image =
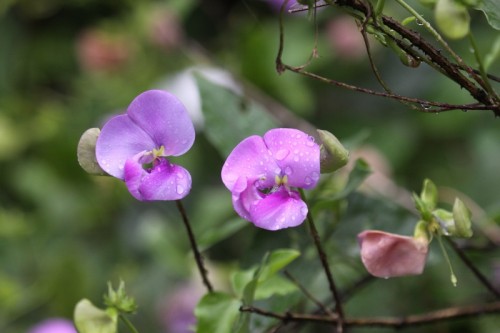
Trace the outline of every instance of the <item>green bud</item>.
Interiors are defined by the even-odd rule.
[[[398,56],[401,62],[406,66],[414,68],[418,67],[420,64],[420,60],[408,53],[397,45],[392,39],[388,38],[386,40],[387,46],[389,46]]]
[[[104,296],[104,302],[108,307],[117,309],[120,313],[133,313],[136,311],[137,307],[135,300],[127,295],[125,289],[125,285],[123,281],[120,281],[119,288],[115,291],[112,287],[111,283],[108,282],[108,294]]]
[[[456,232],[456,228],[452,213],[446,210],[442,209],[437,209],[433,211],[433,215],[436,219],[438,223],[443,234],[447,236],[455,236]]]
[[[320,156],[320,165],[321,173],[330,173],[335,171],[341,168],[347,164],[349,159],[349,152],[332,133],[324,130],[317,130],[317,131],[322,142]]]
[[[470,25],[470,17],[467,8],[461,4],[452,0],[438,0],[435,10],[435,17],[437,25],[445,36],[451,39],[459,39],[465,37],[469,33]]]
[[[428,222],[424,221],[425,220],[420,220],[415,227],[414,232],[414,238],[419,240],[420,241],[424,242],[429,243],[429,239]]]
[[[83,170],[92,175],[108,175],[99,165],[96,159],[95,151],[97,139],[100,133],[100,128],[92,128],[85,131],[81,137],[77,147],[77,153],[78,161]]]
[[[460,237],[467,238],[471,237],[473,233],[471,227],[471,213],[465,205],[460,199],[456,198],[453,207],[453,218],[455,222],[455,226],[456,230],[455,236]]]
[[[74,317],[74,323],[79,333],[117,333],[117,323],[118,313],[115,309],[111,308],[105,311],[96,307],[87,299],[83,299],[75,306]]]
[[[437,205],[438,196],[438,192],[436,187],[434,183],[429,179],[425,179],[423,185],[422,191],[420,197],[422,201],[426,206],[429,211],[431,211],[435,209]]]

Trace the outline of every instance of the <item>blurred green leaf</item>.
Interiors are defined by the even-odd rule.
[[[293,283],[287,279],[279,275],[274,275],[258,284],[258,287],[255,292],[254,299],[257,300],[261,300],[269,298],[274,295],[286,295],[296,291],[298,287]]]
[[[195,310],[195,315],[197,319],[197,324],[196,333],[234,333],[233,326],[240,312],[239,310],[241,302],[230,295],[222,292],[213,292],[205,295],[198,304]]]
[[[262,135],[268,130],[277,126],[276,120],[269,115],[262,107],[253,101],[249,100],[244,96],[240,96],[233,92],[209,81],[198,75],[197,79],[202,103],[202,110],[205,117],[205,131],[208,139],[223,156],[227,156],[239,142],[251,135]]]
[[[469,33],[470,17],[466,7],[452,0],[438,0],[435,9],[435,16],[437,25],[445,36],[452,39],[459,39],[464,37]]]
[[[370,167],[365,160],[360,158],[361,159],[356,160],[354,167],[350,173],[347,182],[342,190],[338,192],[328,196],[327,198],[320,200],[314,204],[312,210],[313,214],[319,210],[332,207],[332,203],[345,198],[357,189],[363,182],[372,172]]]
[[[262,267],[261,277],[260,275],[259,281],[264,281],[274,276],[278,271],[282,269],[288,265],[293,261],[300,256],[300,252],[296,250],[292,249],[279,249],[270,253],[266,263]]]
[[[482,0],[482,2],[479,7],[480,10],[483,11],[486,16],[487,19],[489,24],[495,29],[500,30],[500,2],[497,0]]]

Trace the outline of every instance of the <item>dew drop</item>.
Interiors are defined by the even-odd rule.
[[[182,194],[184,191],[185,190],[183,186],[181,185],[177,185],[176,190],[178,194]]]
[[[305,180],[305,184],[307,185],[311,185],[312,183],[312,179],[310,177],[306,177]]]
[[[314,137],[310,136],[307,139],[306,145],[310,147],[313,147],[315,143],[315,141]]]
[[[297,156],[295,156],[294,159],[295,162],[298,162],[299,161],[299,157]]]
[[[319,179],[319,173],[317,172],[312,172],[311,174],[311,178],[316,181],[317,180]]]
[[[275,158],[280,161],[286,158],[289,154],[289,150],[285,149],[281,149],[275,154]]]
[[[287,175],[291,175],[293,172],[292,168],[289,166],[287,166],[284,171],[285,171],[286,176]]]
[[[184,178],[184,175],[182,173],[178,173],[177,176],[177,178],[182,179]]]

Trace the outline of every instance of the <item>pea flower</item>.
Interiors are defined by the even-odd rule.
[[[71,321],[61,318],[51,318],[43,321],[32,327],[29,331],[29,333],[77,333],[75,328]]]
[[[223,183],[231,191],[233,206],[236,212],[243,218],[250,221],[258,227],[269,230],[277,230],[299,225],[305,220],[308,210],[306,205],[295,188],[310,189],[315,187],[320,177],[320,149],[312,137],[296,129],[281,128],[269,130],[263,137],[254,135],[246,138],[235,147],[228,157],[222,169],[221,175]]]
[[[149,90],[136,97],[129,106],[125,114],[114,116],[104,125],[96,142],[96,159],[103,170],[112,176],[124,181],[130,193],[137,199],[142,201],[163,200],[177,200],[186,196],[191,188],[191,177],[188,171],[180,166],[173,164],[168,160],[166,156],[180,156],[190,149],[194,141],[195,135],[194,128],[185,108],[177,98],[168,92],[159,90]]]
[[[417,275],[423,272],[427,256],[429,243],[426,237],[411,237],[374,230],[366,230],[358,235],[358,241],[361,248],[361,258],[364,265],[368,272],[374,276],[383,278],[394,277],[409,275]]]

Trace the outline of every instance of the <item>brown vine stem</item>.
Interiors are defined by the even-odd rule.
[[[387,327],[397,329],[413,326],[427,325],[437,322],[488,314],[496,314],[500,313],[500,302],[493,302],[493,303],[456,307],[446,308],[417,315],[412,315],[401,317],[371,317],[349,318],[344,318],[343,323],[345,327]],[[333,324],[339,321],[338,316],[324,315],[304,314],[288,312],[284,313],[278,313],[269,311],[255,307],[247,306],[242,306],[239,311],[252,313],[280,320],[285,323],[288,322],[305,322],[326,323]]]
[[[470,260],[463,251],[459,248],[455,242],[446,236],[445,238],[460,258],[469,269],[484,286],[498,299],[500,299],[500,291],[497,290]]]
[[[178,209],[180,213],[188,235],[191,247],[193,251],[197,265],[199,271],[202,278],[203,283],[208,291],[209,292],[213,292],[213,287],[208,277],[208,272],[204,265],[202,256],[198,248],[197,243],[184,207],[181,200],[176,200],[176,204]]]
[[[338,316],[337,325],[337,333],[342,333],[344,325],[343,326],[344,313],[340,295],[338,291],[330,268],[328,262],[327,256],[324,250],[317,230],[310,210],[307,212],[307,217],[310,233],[312,237],[325,273],[327,277],[329,288],[335,301],[335,310]],[[307,203],[305,195],[303,190],[300,190],[302,200]]]

